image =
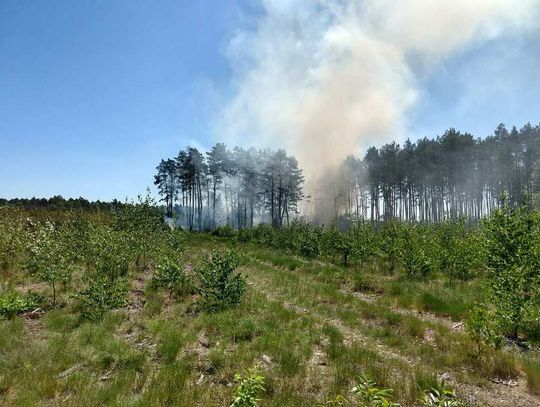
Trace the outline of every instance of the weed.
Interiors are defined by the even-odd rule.
[[[258,373],[255,369],[249,369],[245,375],[235,374],[235,381],[237,385],[235,390],[233,402],[231,403],[230,407],[256,407],[258,404],[260,395],[265,391],[264,382],[264,377]]]
[[[31,292],[24,295],[19,294],[15,292],[12,292],[0,295],[0,317],[8,319],[13,319],[16,315],[37,307],[41,303],[43,299],[40,295]]]
[[[228,252],[223,254],[214,249],[211,256],[205,258],[202,265],[195,269],[195,273],[198,279],[197,286],[197,290],[201,297],[200,304],[203,309],[211,311],[219,311],[239,303],[244,295],[246,285],[245,280],[242,275],[234,272],[239,265],[238,257],[232,252]]]

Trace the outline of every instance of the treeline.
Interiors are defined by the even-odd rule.
[[[350,156],[344,162],[337,177],[341,184],[334,197],[336,216],[342,214],[380,221],[395,218],[412,221],[433,222],[464,217],[474,220],[490,214],[494,208],[499,206],[501,194],[505,191],[511,205],[515,206],[523,202],[533,203],[534,194],[540,191],[540,125],[534,126],[528,123],[519,130],[514,127],[509,130],[501,123],[490,137],[479,139],[470,134],[449,129],[441,136],[434,139],[425,138],[413,143],[408,139],[402,146],[394,142],[378,148],[370,147],[363,159]]]
[[[29,210],[39,209],[58,210],[76,210],[99,211],[111,211],[122,207],[123,203],[115,199],[109,202],[97,200],[98,201],[90,201],[81,197],[73,199],[73,198],[66,199],[59,195],[48,198],[24,198],[6,199],[0,198],[0,207],[6,206]]]
[[[155,182],[169,217],[175,215],[182,225],[190,230],[212,229],[220,225],[226,225],[240,229],[253,226],[262,221],[278,227],[288,223],[298,212],[298,206],[303,196],[302,188],[304,177],[296,159],[292,156],[288,156],[284,150],[275,151],[268,149],[261,150],[236,147],[228,149],[225,144],[219,143],[205,154],[193,147],[181,150],[175,158],[163,159],[157,167]]]

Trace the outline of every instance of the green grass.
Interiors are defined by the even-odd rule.
[[[523,363],[523,368],[527,376],[527,381],[530,391],[536,395],[540,395],[540,353],[537,353],[531,357],[525,359]]]
[[[195,265],[216,245],[223,248],[236,247],[243,255],[241,270],[248,282],[246,295],[239,305],[217,313],[206,313],[197,309],[195,297],[189,296],[168,301],[161,291],[146,285],[143,308],[136,310],[121,309],[109,312],[101,322],[83,322],[67,288],[60,307],[46,311],[41,319],[31,321],[18,317],[11,321],[0,320],[0,404],[8,406],[58,405],[77,406],[113,405],[120,406],[202,405],[207,406],[228,406],[234,393],[234,374],[256,366],[266,380],[262,406],[313,406],[331,396],[348,395],[358,375],[370,376],[380,387],[393,389],[396,399],[405,406],[414,406],[424,390],[436,384],[437,374],[450,373],[456,387],[466,384],[480,392],[489,392],[490,379],[513,379],[525,372],[530,391],[538,393],[540,386],[540,365],[536,350],[519,356],[509,352],[484,350],[480,355],[467,333],[453,330],[452,325],[466,317],[468,308],[478,297],[478,281],[465,284],[453,284],[438,276],[428,281],[408,280],[398,270],[392,274],[382,273],[374,263],[362,269],[355,266],[347,268],[317,260],[310,260],[247,244],[240,244],[203,234],[192,234],[183,261]],[[12,273],[18,279],[11,286],[25,283],[20,273]],[[138,272],[131,269],[131,278]]]

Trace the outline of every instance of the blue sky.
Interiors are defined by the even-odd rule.
[[[176,155],[178,149],[188,144],[207,146],[219,138],[214,125],[223,103],[231,97],[233,76],[226,50],[230,40],[239,27],[248,29],[260,12],[257,2],[166,0],[157,1],[109,0],[78,1],[4,0],[0,3],[0,197],[47,197],[58,194],[68,197],[82,196],[92,199],[132,198],[152,185],[154,170],[160,159]],[[527,121],[540,123],[540,44],[538,32],[517,38],[490,41],[466,49],[448,58],[428,74],[418,79],[419,102],[407,117],[409,126],[407,132],[412,138],[437,135],[449,127],[467,130],[478,136],[486,136],[501,121],[520,126]]]

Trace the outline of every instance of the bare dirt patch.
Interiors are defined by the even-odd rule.
[[[506,407],[527,407],[540,406],[540,398],[529,393],[525,377],[521,377],[507,383],[493,383],[488,387],[484,387],[469,385],[458,385],[458,394],[468,403],[473,406]]]

